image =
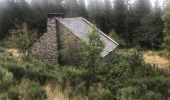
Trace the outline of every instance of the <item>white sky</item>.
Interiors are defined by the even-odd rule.
[[[159,5],[162,6],[163,6],[165,0],[158,0],[159,1]],[[154,5],[156,1],[156,0],[150,0],[152,5],[153,7]],[[91,1],[89,0],[85,0],[86,4],[88,4],[88,1]],[[135,0],[129,0],[133,3]],[[100,0],[103,1],[105,0]],[[111,0],[111,1],[112,1],[113,0]]]
[[[163,4],[164,0],[157,0],[159,1],[159,5],[162,6],[163,6]],[[150,0],[152,4],[153,5],[154,5],[156,0]],[[87,4],[89,0],[85,0],[86,2]],[[136,0],[131,0],[133,2]],[[31,0],[26,0],[29,1]],[[0,0],[1,1],[3,0]]]

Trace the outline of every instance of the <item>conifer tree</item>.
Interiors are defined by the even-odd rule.
[[[165,29],[164,27],[165,36],[165,40],[164,38],[165,46],[167,47],[165,47],[169,52],[170,50],[170,44],[169,46],[170,42],[170,1],[166,0],[166,5],[167,3],[165,10],[165,12],[163,16],[164,23]]]
[[[79,9],[77,8],[79,8],[78,1],[76,0],[65,0],[66,14],[67,17],[74,17],[78,16]]]
[[[116,33],[123,38],[126,39],[126,31],[127,17],[127,6],[125,5],[125,1],[123,0],[115,0],[114,5],[114,9],[113,7],[114,11],[114,28]]]
[[[88,19],[88,15],[86,7],[85,0],[79,0],[79,14],[78,15],[87,19]]]

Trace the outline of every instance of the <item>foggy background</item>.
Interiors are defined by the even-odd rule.
[[[32,0],[28,1],[22,0],[1,0],[0,3],[0,38],[4,38],[9,35],[9,30],[20,24],[25,23],[27,24],[29,29],[33,30],[37,30],[39,35],[44,32],[46,32],[46,18],[45,13],[64,13],[64,17],[83,17],[90,21],[95,23],[101,30],[107,34],[114,32],[119,36],[125,40],[128,45],[132,45],[138,43],[141,45],[148,44],[147,46],[150,47],[151,45],[150,41],[142,41],[149,39],[157,37],[162,37],[163,33],[163,27],[162,14],[164,10],[164,4],[167,3],[163,0],[108,0]],[[154,42],[157,44],[161,43],[161,38],[158,42]]]

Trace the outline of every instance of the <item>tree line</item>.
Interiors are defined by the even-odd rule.
[[[137,0],[133,3],[130,2],[130,0],[112,0],[114,1],[108,0],[89,0],[87,5],[84,0],[31,0],[29,3],[25,0],[2,0],[0,3],[0,35],[1,39],[2,39],[10,35],[9,30],[13,29],[17,25],[24,24],[22,23],[27,23],[29,29],[37,31],[39,37],[42,33],[46,31],[46,20],[45,13],[64,13],[66,17],[76,17],[81,16],[96,24],[102,31],[109,35],[117,36],[119,44],[126,47],[132,47],[138,45],[147,48],[152,49],[156,48],[161,48],[161,46],[164,41],[164,23],[162,17],[164,10],[159,4],[158,0],[156,1],[154,7],[149,0]],[[123,40],[120,43],[119,40]]]

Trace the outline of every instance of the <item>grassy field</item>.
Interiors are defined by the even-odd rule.
[[[170,93],[167,91],[170,91],[170,74],[168,70],[168,58],[161,56],[155,52],[149,51],[142,53],[139,52],[134,49],[120,49],[116,51],[115,57],[108,62],[103,62],[95,69],[96,71],[90,76],[89,69],[82,66],[67,66],[53,65],[42,59],[36,57],[30,56],[26,57],[16,49],[8,49],[0,48],[0,67],[1,69],[0,74],[2,78],[0,82],[0,99],[3,100],[53,100],[57,99],[64,100],[123,100],[127,97],[131,100],[131,99],[140,100],[138,99],[147,100],[155,100],[155,98],[159,98],[156,100],[163,100],[170,97]],[[153,65],[149,64],[155,64],[160,68],[157,68]],[[87,84],[91,84],[89,88],[87,88]],[[95,75],[92,80],[92,75]],[[167,64],[167,67],[163,66]]]
[[[146,50],[148,51],[143,51],[143,60],[147,63],[153,65],[154,65],[160,68],[166,68],[170,67],[170,59],[166,51],[156,51]],[[117,53],[118,54],[123,55],[127,55],[130,53],[128,52],[133,52],[134,49],[120,49],[116,51]]]

